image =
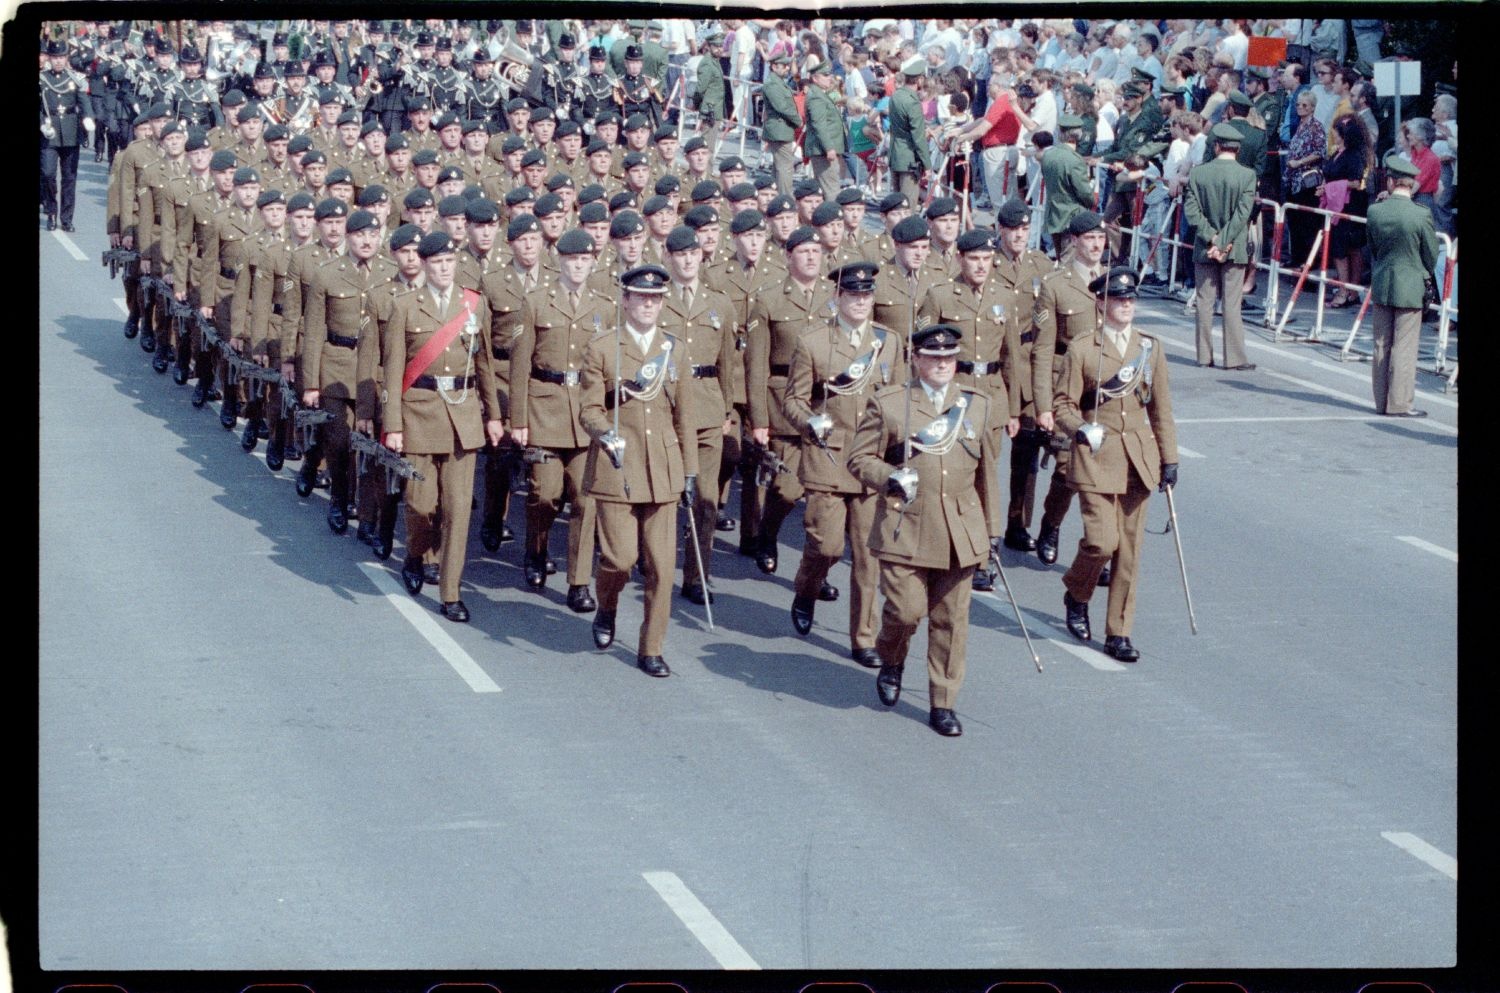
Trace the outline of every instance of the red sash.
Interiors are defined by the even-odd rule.
[[[424,373],[460,332],[469,319],[474,316],[480,297],[478,291],[462,289],[463,311],[438,329],[429,340],[407,364],[403,372],[402,392],[409,390],[416,379]]]

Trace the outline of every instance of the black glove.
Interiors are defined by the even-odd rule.
[[[697,498],[697,476],[688,474],[685,478],[685,484],[681,499],[681,505],[685,508],[692,509],[695,505]]]
[[[1163,492],[1170,486],[1175,488],[1178,481],[1178,463],[1164,463],[1161,467],[1161,478],[1159,490]]]

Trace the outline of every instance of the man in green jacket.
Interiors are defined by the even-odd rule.
[[[771,74],[765,81],[762,92],[765,109],[762,138],[773,157],[774,169],[778,194],[791,195],[798,150],[795,141],[796,131],[804,124],[787,81],[792,64],[790,55],[783,53],[770,62]]]
[[[720,139],[719,123],[725,106],[725,82],[719,59],[724,36],[717,32],[706,39],[697,68],[693,103],[699,114],[698,132],[702,135],[709,151],[710,162],[716,157]]]
[[[1099,158],[1114,174],[1103,212],[1109,233],[1112,259],[1128,256],[1129,246],[1118,226],[1122,216],[1129,224],[1137,183],[1127,175],[1124,162],[1135,153],[1148,161],[1167,150],[1167,143],[1159,140],[1158,134],[1163,123],[1159,108],[1151,96],[1151,85],[1133,79],[1123,85],[1120,91],[1124,109],[1116,125],[1116,134],[1112,147]]]
[[[1068,231],[1069,224],[1075,215],[1094,206],[1091,171],[1085,160],[1077,151],[1083,128],[1083,120],[1073,113],[1062,113],[1058,119],[1057,142],[1043,153],[1041,160],[1041,175],[1046,198],[1044,228],[1051,240],[1060,263],[1064,258],[1070,237]]]
[[[825,203],[834,203],[841,187],[842,160],[846,145],[842,116],[835,100],[837,96],[837,81],[828,62],[824,60],[811,70],[812,87],[808,89],[805,103],[807,128],[804,138],[804,151],[811,162],[814,177],[821,187]]]
[[[1248,228],[1256,190],[1255,172],[1236,161],[1242,145],[1240,129],[1230,122],[1220,122],[1210,132],[1216,157],[1191,171],[1184,203],[1185,217],[1194,230],[1193,258],[1197,291],[1196,326],[1198,365],[1213,366],[1212,327],[1216,300],[1222,289],[1224,322],[1224,368],[1245,372],[1255,367],[1246,360],[1241,305],[1246,267],[1250,260]]]
[[[903,81],[892,96],[889,109],[890,137],[889,164],[896,190],[906,196],[911,204],[921,203],[920,186],[923,177],[931,167],[926,130],[926,122],[917,88],[921,79],[925,76],[927,63],[920,57],[914,57],[901,66]]]
[[[1415,371],[1427,279],[1436,266],[1438,245],[1433,218],[1428,208],[1412,201],[1419,169],[1406,158],[1393,156],[1385,161],[1388,195],[1370,206],[1367,213],[1366,236],[1372,259],[1371,291],[1374,343],[1372,382],[1375,407],[1380,414],[1399,417],[1426,417],[1426,411],[1413,409]]]

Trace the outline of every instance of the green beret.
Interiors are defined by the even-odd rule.
[[[339,199],[329,197],[319,202],[315,209],[315,218],[320,221],[324,219],[335,217],[347,217],[349,212],[347,204]]]
[[[786,251],[790,252],[804,244],[808,243],[819,244],[816,239],[816,234],[812,227],[800,226],[789,235],[784,246]]]
[[[369,228],[374,228],[379,225],[379,221],[373,213],[363,210],[358,210],[349,215],[346,225],[346,233],[352,233]]]

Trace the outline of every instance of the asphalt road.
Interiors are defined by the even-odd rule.
[[[787,523],[781,574],[765,578],[723,541],[714,555],[716,631],[679,597],[665,648],[673,678],[650,680],[632,666],[638,590],[621,606],[621,647],[598,653],[555,576],[542,596],[523,589],[517,544],[489,557],[472,536],[464,595],[474,621],[453,626],[436,615],[432,587],[412,601],[392,567],[323,523],[325,493],[299,501],[288,469],[274,475],[121,335],[122,291],[100,267],[104,167],[83,163],[76,235],[40,233],[40,951],[44,969],[874,968],[1439,967],[1455,961],[1457,870],[1457,399],[1424,372],[1417,386],[1429,420],[1395,423],[1371,413],[1367,367],[1252,335],[1250,374],[1196,368],[1182,305],[1144,301],[1139,324],[1165,341],[1183,454],[1178,504],[1200,634],[1190,635],[1171,537],[1147,536],[1134,638],[1144,658],[1124,668],[1063,632],[1060,577],[1081,530],[1074,510],[1056,567],[1007,551],[1005,565],[1046,669],[1036,673],[1006,602],[976,597],[959,740],[930,732],[919,634],[900,705],[889,713],[876,701],[873,673],[847,660],[847,603],[821,604],[812,636],[797,638],[787,617],[801,527]],[[1148,527],[1161,531],[1167,506],[1152,498]]]

